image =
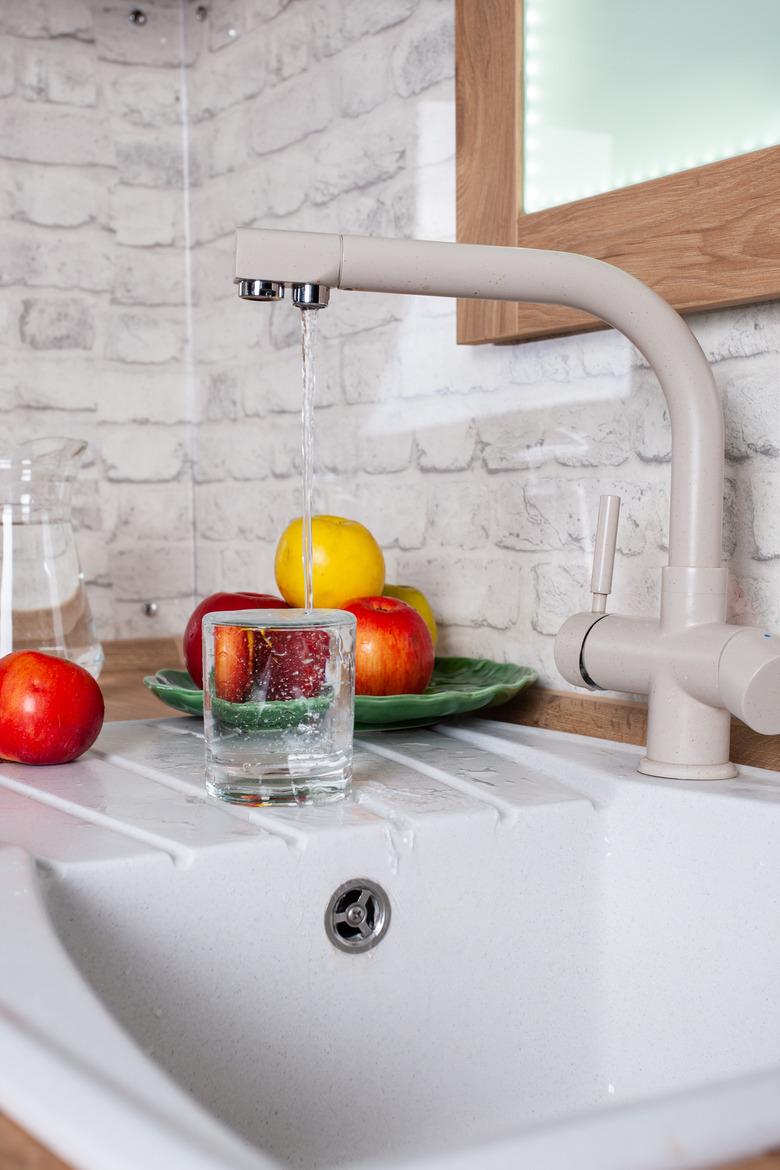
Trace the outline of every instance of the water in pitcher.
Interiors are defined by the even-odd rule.
[[[0,655],[18,649],[33,649],[73,660],[98,677],[103,661],[103,650],[95,634],[71,521],[71,489],[86,445],[82,441],[56,438],[35,440],[0,455]]]

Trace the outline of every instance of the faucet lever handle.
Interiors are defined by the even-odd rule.
[[[606,613],[606,600],[611,591],[621,498],[617,495],[601,495],[600,499],[592,570],[591,589],[593,596],[592,613]]]

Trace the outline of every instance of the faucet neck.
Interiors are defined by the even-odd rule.
[[[491,246],[391,240],[344,236],[339,287],[360,290],[562,304],[590,312],[618,330],[637,347],[657,376],[668,404],[672,433],[669,564],[675,567],[720,567],[721,561],[722,503],[724,468],[724,425],[721,399],[708,362],[697,340],[678,313],[646,285],[617,267],[595,259],[571,253]]]
[[[236,281],[253,281],[259,271],[275,282],[376,292],[561,304],[590,312],[625,335],[641,352],[658,377],[668,405],[672,429],[672,456],[669,566],[716,568],[721,564],[722,499],[724,463],[724,424],[720,397],[708,363],[696,339],[680,316],[660,297],[632,275],[601,261],[572,253],[515,248],[258,229],[238,229],[236,240]]]

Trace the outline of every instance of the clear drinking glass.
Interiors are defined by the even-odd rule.
[[[209,793],[229,802],[256,806],[332,801],[347,795],[351,784],[354,707],[354,661],[355,617],[338,610],[272,609],[211,613],[203,619],[206,785]]]
[[[94,629],[71,522],[71,491],[87,445],[82,440],[56,437],[35,439],[0,453],[0,656],[17,649],[33,649],[73,660],[98,677],[103,661],[103,651]]]

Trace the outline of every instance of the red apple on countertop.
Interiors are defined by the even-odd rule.
[[[104,702],[100,688],[92,676],[80,666],[67,660],[35,651],[22,650],[11,653],[0,659],[0,755],[3,759],[27,764],[46,765],[70,762],[80,756],[93,744],[101,729],[104,716]]]
[[[205,615],[212,612],[257,609],[289,608],[286,602],[276,596],[250,592],[217,592],[207,597],[197,606],[188,620],[183,639],[183,646],[186,668],[198,688],[203,686],[202,620]]]
[[[355,615],[357,622],[355,656],[357,694],[370,695],[415,694],[424,691],[431,678],[434,662],[434,649],[430,633],[420,614],[405,602],[384,595],[354,599],[342,608]]]

